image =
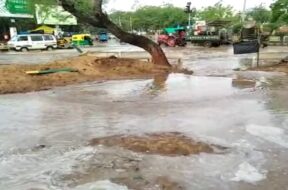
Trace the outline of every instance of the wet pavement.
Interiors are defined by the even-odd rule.
[[[159,190],[163,189],[212,190],[218,189],[229,190],[287,190],[288,160],[288,95],[288,79],[286,74],[276,73],[234,71],[233,69],[247,65],[247,57],[239,56],[235,57],[230,54],[228,49],[223,48],[220,52],[211,53],[211,58],[205,59],[203,54],[198,53],[198,59],[186,52],[188,58],[183,61],[183,65],[193,69],[196,75],[172,74],[168,76],[156,76],[152,79],[138,80],[104,81],[64,87],[47,91],[0,96],[0,111],[1,115],[0,126],[0,189],[23,190],[76,190],[103,189],[111,190],[144,189]],[[167,156],[159,154],[146,154],[126,149],[122,146],[89,145],[92,139],[117,135],[136,136],[162,133],[180,133],[189,138],[210,144],[227,147],[227,151],[220,153],[202,153],[195,155]]]

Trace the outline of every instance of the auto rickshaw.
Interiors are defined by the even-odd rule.
[[[72,43],[75,45],[81,46],[85,46],[87,45],[91,46],[93,45],[93,41],[90,34],[76,34],[78,35],[73,35],[72,38]]]
[[[99,42],[107,42],[108,40],[108,36],[107,32],[101,32],[98,34],[98,38]]]
[[[69,33],[65,33],[58,39],[57,40],[57,47],[63,49],[73,48],[72,47],[72,35]]]

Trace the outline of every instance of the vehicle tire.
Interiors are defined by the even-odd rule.
[[[221,44],[220,43],[216,43],[212,45],[215,47],[220,47]]]
[[[203,44],[204,47],[210,47],[208,48],[212,47],[212,42],[208,41],[205,41]]]
[[[19,50],[22,52],[28,52],[30,50],[28,48],[24,47]]]
[[[187,43],[186,41],[182,41],[179,45],[180,47],[184,47],[188,44]]]
[[[50,46],[49,45],[46,49],[48,50],[46,51],[50,51],[54,50],[54,48]]]

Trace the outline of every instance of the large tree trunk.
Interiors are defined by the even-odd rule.
[[[88,15],[78,10],[75,6],[75,4],[73,0],[60,0],[64,9],[72,14],[80,21],[84,23],[87,23],[93,26],[107,28],[108,30],[122,41],[139,47],[142,48],[148,52],[149,52],[152,57],[153,63],[159,65],[171,67],[166,56],[160,46],[151,40],[143,36],[138,35],[129,33],[124,31],[115,24],[109,19],[107,15],[102,12],[102,0],[94,0],[94,5],[93,9],[96,13],[93,15]]]
[[[131,44],[142,48],[148,52],[149,52],[152,57],[153,63],[159,65],[170,66],[166,56],[160,46],[151,40],[143,36],[138,35],[129,33],[126,32],[121,29],[108,18],[107,15],[103,14],[100,17],[103,25],[113,34],[117,37],[122,41]]]

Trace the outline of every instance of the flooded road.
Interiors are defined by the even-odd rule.
[[[195,70],[195,76],[172,74],[168,76],[156,76],[152,79],[140,80],[105,81],[65,87],[46,91],[23,94],[5,95],[0,96],[0,111],[1,115],[0,126],[0,189],[19,190],[116,190],[139,189],[159,190],[163,189],[212,190],[218,189],[229,190],[281,190],[287,188],[288,163],[288,79],[286,74],[274,73],[232,71],[243,64],[241,56],[228,59],[222,56],[212,59],[185,60],[183,64]],[[133,136],[140,136],[157,133],[180,133],[189,138],[209,144],[226,147],[225,151],[218,153],[204,153],[182,156],[170,156],[158,154],[147,154],[132,151],[116,145],[110,146],[100,145],[92,146],[88,143],[93,139],[116,135]]]

